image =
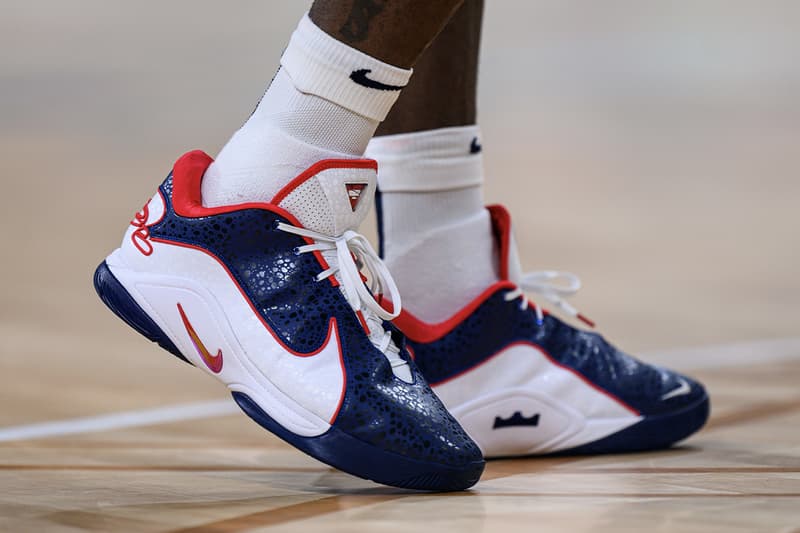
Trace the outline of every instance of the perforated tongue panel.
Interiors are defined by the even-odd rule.
[[[367,215],[373,200],[376,187],[377,164],[374,160],[327,160],[317,163],[299,176],[278,193],[273,202],[295,216],[305,228],[336,237],[349,229],[356,229]]]

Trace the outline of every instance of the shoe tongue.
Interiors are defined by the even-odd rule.
[[[498,249],[500,264],[500,273],[501,279],[509,280],[516,284],[520,283],[522,276],[522,270],[510,215],[506,208],[500,205],[492,205],[488,207],[491,219],[493,231],[498,245]]]
[[[351,160],[324,160],[317,163],[299,175],[278,193],[272,202],[292,214],[305,228],[328,235],[337,236],[348,230],[355,230],[368,214],[375,192],[377,180],[377,163],[373,160],[363,159]]]

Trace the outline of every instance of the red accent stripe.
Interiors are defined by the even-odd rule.
[[[497,204],[486,206],[490,214],[492,224],[492,228],[499,245],[500,271],[500,278],[504,280],[509,280],[509,259],[511,240],[511,215],[504,206]]]
[[[201,184],[204,173],[213,161],[209,155],[199,150],[194,150],[186,153],[177,160],[173,167],[173,185],[172,202],[173,208],[178,215],[186,217],[198,217],[227,212],[225,207],[219,208],[206,208],[202,206]]]
[[[339,399],[337,406],[330,419],[329,424],[333,424],[337,417],[343,404],[346,392],[347,380],[347,373],[343,357],[343,351],[341,348],[341,340],[339,335],[338,326],[335,318],[330,318],[334,325],[329,329],[333,330],[336,337],[337,346],[339,347],[339,362],[342,374],[343,381]]]
[[[446,321],[435,324],[429,324],[417,318],[404,308],[394,322],[400,330],[410,339],[418,343],[429,343],[440,339],[449,333],[459,325],[467,318],[482,304],[496,292],[505,289],[516,289],[515,285],[509,281],[499,281],[489,287],[475,299]]]
[[[362,312],[360,310],[356,312],[356,314],[360,323],[361,323],[362,327],[367,335],[369,336],[370,334],[370,330],[366,322]]]
[[[577,318],[592,328],[595,328],[595,322],[589,319],[583,315],[579,313],[578,312],[577,317]]]
[[[460,372],[444,380],[434,383],[429,383],[433,387],[437,387],[456,379],[480,367],[501,354],[506,350],[514,346],[530,346],[539,352],[549,360],[552,364],[565,370],[571,373],[591,388],[612,400],[636,416],[641,416],[640,412],[615,395],[593,383],[577,371],[569,367],[562,364],[555,359],[545,350],[540,346],[529,341],[516,341],[505,346],[490,356],[479,363]]]

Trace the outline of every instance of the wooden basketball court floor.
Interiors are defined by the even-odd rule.
[[[798,73],[795,3],[778,1],[722,3],[683,1],[655,6],[628,0],[592,4],[551,1],[493,3],[487,13],[481,92],[488,200],[505,202],[514,214],[523,259],[528,269],[563,268],[581,274],[585,288],[574,300],[612,341],[648,360],[679,368],[701,379],[711,392],[712,416],[706,429],[671,451],[628,455],[491,461],[474,490],[441,496],[384,488],[334,471],[286,446],[238,413],[221,386],[140,338],[107,312],[91,291],[93,266],[117,243],[126,224],[182,150],[200,147],[214,153],[249,111],[269,77],[303,4],[254,0],[223,4],[185,0],[167,3],[82,0],[68,3],[4,1],[0,34],[0,70],[0,157],[3,200],[0,215],[0,531],[539,531],[800,531],[800,214]]]
[[[76,420],[57,426],[32,426],[0,431],[0,529],[7,531],[228,531],[272,529],[286,531],[662,531],[798,531],[800,515],[800,447],[799,340],[728,347],[735,356],[732,364],[716,356],[724,350],[673,353],[671,359],[692,370],[708,384],[714,400],[714,416],[704,432],[671,451],[628,455],[490,461],[483,478],[473,491],[434,496],[381,487],[327,468],[263,433],[241,415],[225,410],[226,402],[184,403],[172,411],[152,409],[94,420]],[[98,427],[131,424],[136,426],[72,435],[61,434],[92,423]],[[752,358],[772,354],[767,364],[750,365],[737,357]],[[25,431],[53,431],[54,435],[21,439]],[[712,359],[710,366],[694,367],[694,355]],[[174,420],[168,423],[142,425],[148,417]],[[181,422],[181,416],[203,416]]]

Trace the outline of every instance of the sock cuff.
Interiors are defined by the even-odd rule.
[[[312,94],[333,102],[367,118],[378,121],[383,121],[400,93],[400,89],[408,83],[412,71],[386,64],[337,40],[316,26],[306,13],[301,20],[281,58],[281,64],[299,91]]]
[[[440,191],[482,186],[483,182],[483,165],[480,142],[481,134],[478,125],[471,125],[376,137],[370,141],[365,156],[377,160],[379,165],[378,181],[380,190],[384,192],[419,192]]]

